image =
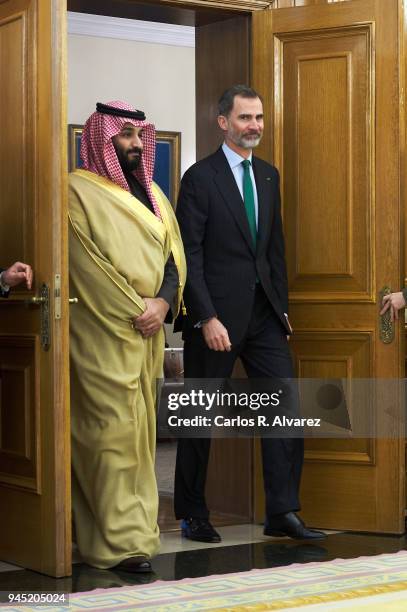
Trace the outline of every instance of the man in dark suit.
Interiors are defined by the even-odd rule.
[[[184,369],[186,378],[230,378],[236,358],[240,357],[249,378],[291,378],[295,375],[288,347],[288,335],[292,332],[288,317],[288,294],[280,200],[278,171],[268,163],[252,156],[252,149],[259,144],[263,131],[263,111],[261,97],[251,88],[239,84],[227,90],[220,99],[218,123],[224,135],[224,144],[215,153],[193,165],[183,176],[177,207],[177,214],[187,258],[187,281],[184,294],[187,315],[182,322],[184,344]],[[300,509],[298,496],[303,458],[303,441],[299,439],[282,439],[262,438],[262,454],[266,507],[265,535],[286,535],[296,538],[315,539],[325,537],[323,533],[308,529],[295,512]],[[221,538],[211,525],[204,492],[211,439],[179,439],[175,479],[175,515],[182,520],[182,534],[191,539],[209,542],[219,542]]]
[[[27,264],[19,262],[15,262],[13,265],[6,269],[0,269],[0,297],[7,297],[11,288],[20,284],[25,281],[28,289],[31,289],[33,275],[31,266]]]

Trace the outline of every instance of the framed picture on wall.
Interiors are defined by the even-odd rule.
[[[181,133],[170,131],[156,131],[156,154],[155,167],[153,179],[158,184],[169,200],[175,209],[178,194],[180,179],[181,141]],[[80,150],[81,140],[83,129],[83,125],[75,124],[68,124],[68,143],[69,149],[68,154],[69,172],[81,167]]]

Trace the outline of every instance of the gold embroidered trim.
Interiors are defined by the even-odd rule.
[[[78,169],[73,173],[79,175],[86,179],[95,183],[115,195],[126,207],[130,209],[132,213],[141,218],[159,237],[162,241],[164,243],[166,236],[166,228],[159,218],[154,215],[151,211],[128,191],[104,177],[83,169]],[[139,206],[135,205],[135,202],[139,202]]]
[[[268,603],[252,604],[238,606],[217,608],[213,612],[258,612],[274,610],[283,610],[287,608],[332,602],[370,596],[407,590],[407,580],[402,582],[392,583],[384,585],[378,585],[356,589],[351,591],[333,592],[324,594],[298,597],[298,598],[277,601]]]
[[[181,247],[177,242],[174,233],[171,229],[171,225],[169,220],[169,216],[167,208],[167,204],[164,200],[165,196],[157,186],[153,182],[152,188],[159,205],[163,223],[167,229],[168,234],[170,237],[171,242],[170,246],[178,272],[179,279],[181,276],[182,267],[181,260]],[[178,299],[177,303],[181,305],[184,287],[180,281],[178,289]]]

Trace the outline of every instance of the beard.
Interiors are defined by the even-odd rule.
[[[141,161],[142,149],[138,148],[135,148],[125,151],[116,148],[116,152],[118,157],[119,162],[124,172],[132,172],[137,169]]]
[[[238,143],[237,143],[240,147],[250,149],[254,148],[258,146],[261,140],[262,135],[256,135],[255,137],[253,136],[249,137],[245,136],[242,136],[238,139]]]
[[[137,169],[139,165],[141,157],[139,156],[137,157],[135,157],[130,160],[128,160],[126,165],[126,169],[131,172]]]
[[[244,149],[250,149],[254,148],[258,146],[261,140],[262,136],[262,132],[245,133],[239,132],[233,129],[234,128],[229,128],[228,132],[228,136],[231,141],[236,145]]]

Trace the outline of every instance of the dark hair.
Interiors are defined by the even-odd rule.
[[[234,99],[236,96],[240,96],[244,98],[259,98],[262,102],[262,97],[253,89],[246,85],[234,85],[226,90],[221,96],[218,103],[218,114],[227,117],[233,109]]]

